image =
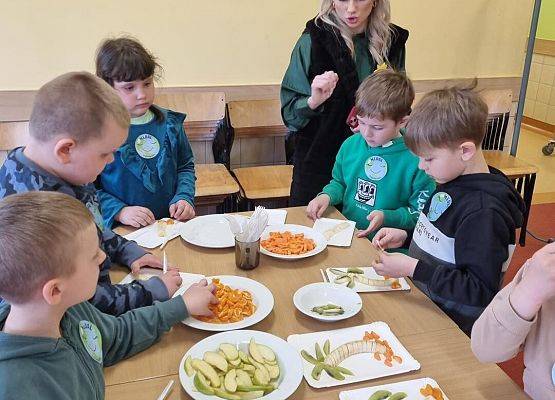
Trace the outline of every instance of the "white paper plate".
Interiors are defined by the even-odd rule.
[[[159,276],[163,274],[162,269],[146,268],[142,268],[138,277],[130,273],[122,279],[119,283],[122,284],[126,284],[130,283],[135,280],[147,280],[154,276]],[[181,294],[186,290],[193,284],[196,283],[205,278],[205,276],[200,274],[196,274],[183,272],[180,272],[180,277],[181,275],[183,281],[181,286],[176,292],[173,297],[175,297]]]
[[[312,228],[300,225],[290,224],[285,224],[281,225],[276,225],[268,226],[264,231],[261,237],[261,241],[269,238],[271,232],[283,232],[288,231],[295,234],[302,233],[308,238],[314,240],[316,247],[312,250],[306,253],[298,255],[284,255],[273,253],[267,250],[261,245],[260,248],[261,253],[273,257],[286,260],[295,260],[313,256],[325,250],[327,242],[323,235]]]
[[[227,220],[222,214],[215,214],[196,217],[191,220],[186,222],[181,230],[181,237],[187,242],[201,247],[212,248],[223,248],[234,247],[235,243],[234,236],[231,231]]]
[[[393,289],[387,286],[369,286],[355,281],[355,285],[352,290],[359,292],[372,292],[395,291],[404,291],[410,290],[410,286],[405,278],[399,278],[399,282],[402,288]],[[384,279],[384,277],[377,274],[373,267],[358,267],[364,271],[364,276],[371,279]],[[333,283],[338,276],[332,273],[328,267],[326,272],[329,282]],[[335,268],[346,272],[348,268],[334,267]],[[346,286],[346,284],[338,284],[336,285]]]
[[[400,374],[420,369],[420,363],[414,359],[393,333],[385,322],[375,322],[373,323],[349,328],[303,334],[296,334],[288,337],[287,341],[300,352],[304,350],[314,356],[315,352],[314,348],[316,343],[323,347],[324,342],[329,338],[332,351],[341,345],[353,341],[363,340],[365,332],[375,331],[383,340],[387,340],[394,353],[402,358],[402,364],[394,362],[392,367],[386,366],[382,361],[378,361],[369,353],[363,353],[348,358],[339,364],[354,373],[353,377],[345,374],[345,379],[341,381],[331,378],[326,372],[322,372],[319,380],[313,379],[311,375],[314,365],[303,359],[303,371],[305,379],[310,386],[317,388],[337,386]]]
[[[302,380],[302,361],[300,356],[297,351],[281,338],[268,333],[252,330],[242,330],[240,331],[224,332],[213,335],[206,338],[197,343],[186,352],[181,361],[179,368],[179,376],[181,384],[185,391],[195,400],[218,400],[220,397],[205,395],[199,392],[194,388],[193,381],[193,377],[188,377],[184,370],[184,364],[186,359],[189,355],[193,358],[198,358],[202,359],[205,352],[217,350],[221,343],[225,343],[236,344],[239,349],[246,351],[251,337],[258,343],[270,347],[276,354],[281,373],[278,388],[260,399],[269,400],[281,400],[286,399],[296,391]]]
[[[236,276],[225,275],[223,276],[215,276],[207,278],[209,282],[214,278],[219,278],[221,283],[229,286],[234,289],[247,290],[252,294],[253,302],[256,306],[256,310],[253,315],[237,322],[224,324],[222,323],[210,323],[201,321],[191,316],[182,322],[186,325],[198,329],[208,331],[227,331],[246,328],[259,322],[265,318],[272,310],[274,305],[274,298],[270,290],[262,284],[252,279]]]
[[[374,393],[379,390],[385,390],[389,391],[393,394],[399,392],[403,392],[407,394],[406,400],[424,400],[427,398],[420,393],[420,389],[424,388],[428,384],[436,388],[440,387],[434,379],[428,377],[424,378],[390,384],[339,392],[339,400],[367,400]],[[448,398],[442,390],[444,400],[449,400]]]
[[[185,223],[174,220],[174,225],[167,225],[166,230],[166,236],[162,237],[158,236],[158,229],[156,223],[137,230],[124,236],[126,239],[135,241],[140,246],[146,248],[155,248],[161,245],[166,241],[172,240],[180,235],[181,231],[185,225]],[[165,218],[162,220],[167,220],[170,218]]]
[[[338,233],[332,236],[328,241],[328,246],[348,247],[351,245],[356,224],[354,221],[344,220],[325,218],[321,218],[314,221],[313,229],[323,234],[327,231],[342,223],[347,222],[349,225],[349,227],[344,229]]]
[[[357,314],[362,309],[362,299],[357,293],[345,287],[328,283],[317,282],[302,287],[296,291],[293,297],[294,304],[299,311],[306,315],[315,319],[327,322],[337,321],[349,318]],[[321,315],[312,311],[313,307],[325,305],[329,303],[340,306],[344,309],[344,313],[340,315],[328,316]]]

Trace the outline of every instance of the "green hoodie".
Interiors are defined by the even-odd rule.
[[[158,340],[162,333],[169,330],[174,324],[186,318],[188,314],[183,298],[179,296],[168,301],[130,311],[118,317],[104,314],[86,301],[68,309],[60,323],[62,337],[58,339],[53,338],[12,335],[0,331],[0,399],[45,399],[66,400],[104,399],[104,381],[103,368],[135,354],[149,347]],[[0,330],[3,328],[11,306],[5,302],[0,302]]]
[[[371,212],[375,210],[382,210],[385,216],[383,226],[410,230],[414,228],[420,212],[435,188],[435,183],[427,174],[418,169],[418,159],[405,145],[403,136],[393,139],[390,144],[374,148],[370,147],[360,134],[354,134],[343,143],[338,153],[333,169],[331,182],[325,186],[322,192],[330,196],[330,205],[336,205],[342,203],[342,212],[345,217],[356,222],[357,229],[366,229],[369,223],[366,217]]]

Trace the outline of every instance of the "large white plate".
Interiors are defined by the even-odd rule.
[[[406,291],[410,290],[410,286],[405,278],[399,278],[399,283],[401,286],[400,288],[394,289],[388,286],[369,286],[355,281],[355,285],[352,290],[359,292],[372,292],[395,291]],[[364,276],[371,279],[386,279],[378,274],[377,274],[373,267],[358,267],[364,271]],[[332,273],[327,267],[326,272],[329,282],[333,283],[338,276]],[[334,269],[341,270],[347,272],[348,268],[338,267]],[[342,286],[346,286],[346,284],[341,284]]]
[[[195,400],[218,400],[220,397],[205,395],[195,390],[193,383],[193,377],[188,377],[184,370],[184,364],[186,359],[189,355],[193,358],[198,358],[202,359],[205,352],[217,350],[221,343],[225,343],[236,344],[239,349],[247,352],[249,340],[253,338],[257,343],[265,345],[271,348],[277,356],[281,374],[278,384],[278,388],[260,399],[269,400],[281,400],[286,399],[296,391],[302,379],[302,361],[300,356],[297,351],[282,339],[268,333],[252,330],[240,330],[242,331],[224,332],[216,334],[202,340],[193,346],[186,352],[181,361],[179,369],[179,375],[180,381],[185,391]]]
[[[181,237],[187,242],[201,247],[214,248],[223,248],[234,247],[235,244],[234,237],[230,229],[228,220],[222,214],[215,214],[197,217],[185,223],[181,230]]]
[[[375,322],[373,323],[349,328],[311,333],[290,335],[286,340],[300,352],[305,349],[312,356],[316,355],[314,349],[316,341],[321,347],[329,338],[332,351],[341,345],[353,341],[363,340],[365,332],[375,331],[383,340],[387,340],[394,353],[402,358],[402,364],[394,362],[392,367],[386,366],[382,361],[378,361],[369,353],[364,353],[352,356],[341,362],[340,366],[348,369],[353,372],[353,376],[345,375],[345,379],[341,381],[331,378],[326,372],[322,372],[319,380],[313,379],[311,375],[314,365],[303,359],[303,371],[305,379],[309,385],[316,388],[329,387],[364,381],[408,372],[420,369],[420,363],[414,359],[393,333],[385,322]]]
[[[313,229],[323,234],[327,231],[344,222],[348,223],[349,227],[346,228],[332,236],[328,241],[328,246],[349,247],[351,244],[356,224],[354,221],[344,220],[325,218],[319,218],[314,222]]]
[[[272,310],[274,305],[274,298],[270,290],[262,284],[252,279],[236,276],[225,275],[223,276],[216,276],[207,278],[209,282],[214,278],[219,278],[222,283],[229,286],[234,289],[246,290],[251,293],[256,309],[253,315],[238,322],[224,324],[220,323],[209,323],[201,321],[191,316],[183,321],[184,324],[197,329],[209,331],[227,331],[246,328],[259,322],[265,318]]]
[[[325,250],[327,242],[323,235],[312,228],[306,226],[291,224],[284,224],[282,225],[276,225],[268,226],[264,231],[261,237],[261,241],[269,238],[271,232],[283,232],[288,231],[295,234],[302,233],[308,238],[314,240],[316,247],[312,250],[306,253],[298,255],[284,255],[273,253],[260,246],[260,253],[273,257],[286,260],[295,260],[313,256]]]
[[[185,225],[185,223],[174,220],[174,225],[167,225],[166,230],[166,236],[161,238],[158,234],[157,224],[155,223],[135,231],[124,236],[126,239],[135,241],[139,246],[147,248],[155,248],[163,244],[166,240],[168,241],[173,239],[180,235],[182,229]],[[170,218],[165,218],[162,220],[167,220]]]
[[[367,400],[374,393],[379,390],[385,390],[389,391],[393,394],[399,392],[403,392],[407,394],[407,400],[426,400],[427,398],[420,393],[420,389],[424,388],[428,383],[433,387],[439,387],[436,381],[431,378],[427,377],[408,381],[404,381],[391,384],[370,387],[339,392],[339,396],[340,400]],[[442,390],[444,400],[449,400],[448,398]]]
[[[297,290],[293,297],[294,304],[299,311],[308,316],[322,321],[329,322],[341,320],[349,318],[355,315],[361,310],[362,304],[362,298],[356,293],[348,288],[333,284],[319,282],[306,285]],[[315,307],[330,304],[341,306],[344,310],[344,314],[324,316],[311,310]]]

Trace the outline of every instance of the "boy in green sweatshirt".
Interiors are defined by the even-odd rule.
[[[204,280],[192,286],[182,295],[169,300],[133,310],[116,317],[103,313],[86,301],[94,295],[101,265],[106,256],[100,248],[93,216],[79,200],[62,193],[40,191],[8,196],[0,202],[0,310],[0,399],[104,399],[104,368],[147,348],[157,341],[161,334],[190,314],[209,315],[208,304],[218,301],[213,295],[214,287]]]
[[[414,96],[414,91],[411,81],[405,74],[391,70],[373,72],[361,85],[356,94],[356,117],[358,121],[358,131],[343,143],[338,153],[333,169],[331,182],[323,188],[322,192],[307,205],[307,214],[313,221],[321,217],[329,205],[342,204],[342,213],[348,219],[356,222],[356,227],[361,230],[356,236],[372,238],[375,232],[382,226],[393,227],[409,230],[414,228],[420,212],[435,188],[435,183],[422,171],[418,169],[418,159],[405,145],[401,130],[407,122]]]

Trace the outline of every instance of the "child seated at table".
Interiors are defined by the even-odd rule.
[[[416,285],[442,309],[469,336],[472,325],[496,294],[515,247],[515,231],[523,222],[524,203],[512,184],[500,171],[488,167],[481,149],[481,143],[485,134],[488,108],[476,92],[469,88],[454,88],[437,90],[425,95],[416,106],[407,125],[405,140],[408,146],[420,159],[419,167],[437,181],[438,186],[421,213],[413,233],[408,255],[396,253],[392,254],[382,253],[379,261],[374,267],[378,273],[393,277],[411,277]],[[407,241],[407,231],[384,227],[374,236],[373,243],[386,249],[399,247]]]
[[[218,301],[213,294],[215,287],[204,280],[192,286],[181,296],[128,312],[118,317],[111,316],[101,312],[86,301],[95,294],[99,268],[106,256],[99,246],[95,223],[91,214],[81,202],[65,194],[53,192],[31,192],[7,197],[0,202],[0,265],[0,296],[4,299],[0,303],[0,399],[104,399],[104,383],[103,368],[146,349],[158,340],[161,334],[190,315],[212,315],[207,305]]]
[[[555,342],[552,337],[555,327],[555,243],[551,243],[538,251],[528,260],[509,284],[498,293],[473,326],[471,340],[473,353],[481,362],[501,362],[512,358],[523,349],[525,369],[523,378],[525,391],[534,400],[545,400],[555,398]]]
[[[383,226],[393,227],[410,230],[414,228],[418,215],[435,187],[434,181],[418,168],[418,158],[408,150],[400,130],[405,126],[414,98],[414,90],[410,79],[403,73],[390,70],[382,70],[374,73],[364,80],[356,94],[356,118],[358,122],[358,133],[346,139],[338,152],[332,173],[332,179],[328,185],[323,188],[321,193],[307,205],[307,215],[314,220],[321,217],[329,205],[341,204],[343,216],[356,222],[356,227],[362,230],[357,236],[372,238],[376,230]]]
[[[114,88],[126,107],[131,117],[128,139],[116,151],[114,161],[107,165],[99,178],[98,183],[100,187],[99,194],[105,224],[110,227],[115,222],[136,227],[150,225],[157,219],[168,217],[183,221],[194,217],[195,175],[193,153],[183,127],[185,115],[153,105],[155,91],[154,80],[160,67],[155,58],[136,40],[126,37],[104,40],[98,50],[96,58],[96,74]]]
[[[33,191],[55,191],[69,194],[84,203],[94,217],[98,227],[102,249],[107,255],[101,269],[96,294],[90,301],[103,312],[118,315],[135,308],[151,304],[156,300],[164,301],[170,298],[181,285],[181,278],[178,271],[172,270],[161,276],[124,285],[113,285],[108,274],[113,261],[130,268],[135,274],[143,266],[162,268],[161,260],[142,249],[134,242],[126,240],[109,229],[105,229],[95,189],[92,183],[107,164],[113,160],[113,153],[126,138],[129,124],[129,116],[123,104],[112,88],[100,79],[87,72],[72,72],[58,77],[41,87],[35,98],[29,124],[29,136],[26,147],[19,147],[10,152],[0,169],[0,199],[15,193]],[[24,217],[34,217],[32,213]]]

